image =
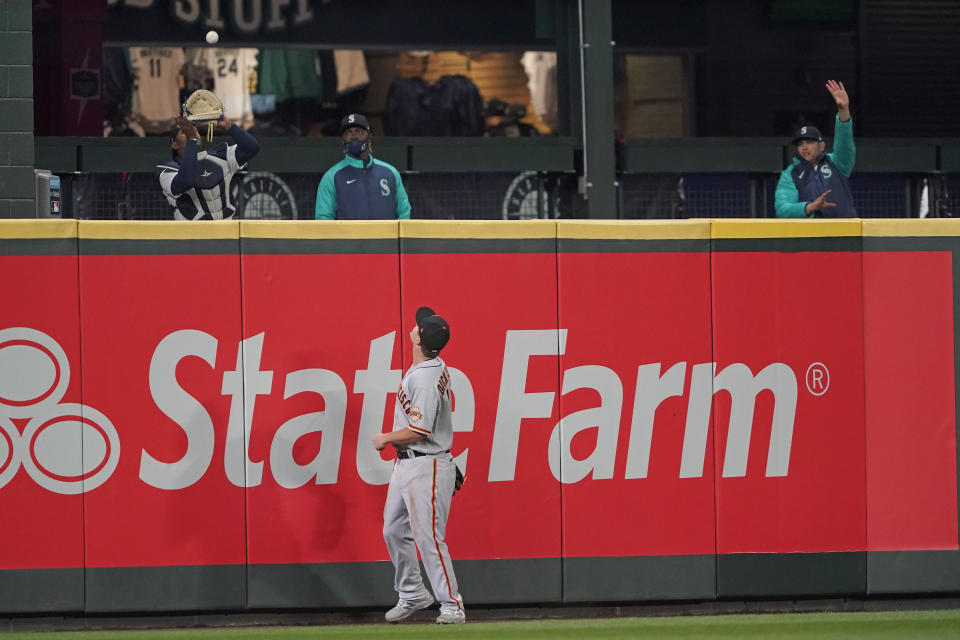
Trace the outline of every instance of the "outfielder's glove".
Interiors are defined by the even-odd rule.
[[[224,108],[219,98],[211,91],[204,89],[198,89],[191,94],[183,106],[183,112],[187,119],[196,123],[208,122],[208,131],[207,136],[208,142],[212,140],[214,124],[224,116]]]
[[[457,465],[455,465],[455,474],[454,494],[460,489],[465,481],[465,477]]]

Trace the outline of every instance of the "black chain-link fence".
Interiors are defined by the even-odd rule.
[[[411,205],[411,217],[417,219],[520,219],[572,217],[577,206],[576,176],[569,174],[537,172],[505,173],[407,173],[402,176]],[[156,173],[90,173],[84,174],[62,174],[63,183],[64,216],[85,219],[160,220],[173,219],[172,207],[162,193]],[[319,175],[296,173],[247,172],[238,174],[231,183],[231,201],[237,204],[237,216],[246,219],[313,219]]]
[[[577,190],[578,180],[574,173],[526,172],[454,173],[405,173],[403,177],[414,219],[488,219],[585,218],[586,205]],[[775,217],[774,197],[778,176],[769,174],[729,173],[629,173],[618,176],[618,211],[614,216],[625,219],[638,219]],[[85,219],[173,220],[172,209],[161,191],[156,173],[62,173],[63,216]],[[855,173],[849,180],[858,212],[863,218],[928,217],[951,217],[956,207],[951,195],[960,193],[960,176],[939,174]],[[236,175],[231,190],[240,219],[313,219],[319,174],[249,172]]]

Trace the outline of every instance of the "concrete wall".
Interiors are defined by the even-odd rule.
[[[33,88],[32,9],[31,0],[0,0],[0,218],[11,217],[35,217],[34,177]]]

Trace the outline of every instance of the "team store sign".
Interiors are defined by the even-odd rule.
[[[223,469],[229,482],[238,487],[255,487],[263,483],[264,461],[250,460],[249,445],[258,397],[282,392],[284,400],[301,393],[319,394],[325,409],[290,418],[277,427],[269,448],[269,468],[278,486],[288,489],[338,483],[347,413],[348,390],[342,376],[328,369],[310,368],[287,372],[281,383],[279,372],[261,370],[266,332],[239,341],[234,370],[219,373],[214,370],[220,340],[200,330],[177,330],[158,341],[149,363],[147,384],[155,407],[168,418],[150,429],[180,429],[186,441],[185,453],[177,460],[155,458],[148,443],[140,450],[139,479],[148,486],[173,492],[194,485],[209,472],[217,448],[215,424],[208,409],[177,378],[177,367],[186,358],[201,358],[220,379],[222,395],[231,398],[223,454]],[[107,416],[90,406],[62,402],[72,371],[63,347],[49,335],[28,327],[0,329],[0,489],[23,468],[39,486],[61,495],[89,492],[104,484],[116,469],[122,452],[118,431]],[[657,409],[665,400],[688,393],[679,478],[703,477],[714,395],[721,390],[730,393],[730,415],[721,476],[734,479],[746,475],[757,394],[769,390],[774,400],[765,477],[788,476],[798,397],[797,375],[789,365],[775,361],[754,373],[744,363],[731,363],[718,371],[715,363],[677,362],[665,368],[660,362],[637,365],[624,479],[647,478]],[[611,369],[597,363],[569,368],[562,372],[561,394],[592,388],[600,397],[599,405],[562,416],[552,429],[546,454],[553,477],[564,484],[613,478],[624,396],[623,380]],[[527,373],[533,358],[563,356],[566,350],[568,330],[506,330],[488,477],[490,483],[515,479],[520,435],[524,420],[550,418],[555,405],[555,392],[527,392]],[[356,450],[356,465],[360,479],[370,485],[387,484],[394,464],[369,446],[372,436],[383,428],[384,409],[400,384],[402,371],[391,368],[397,332],[391,332],[369,341],[368,368],[355,371],[353,393],[363,396]],[[476,400],[471,381],[464,371],[449,367],[455,403],[454,430],[462,432],[474,429]],[[322,432],[322,444],[312,461],[298,461],[293,451],[298,439]],[[575,456],[571,445],[578,432],[597,428],[596,445],[588,457]],[[468,451],[464,450],[457,460],[465,468]],[[22,433],[13,420],[25,421]]]

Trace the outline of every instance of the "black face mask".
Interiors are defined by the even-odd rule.
[[[368,149],[369,141],[351,140],[345,146],[345,151],[350,155],[356,158],[360,158],[364,152]]]

